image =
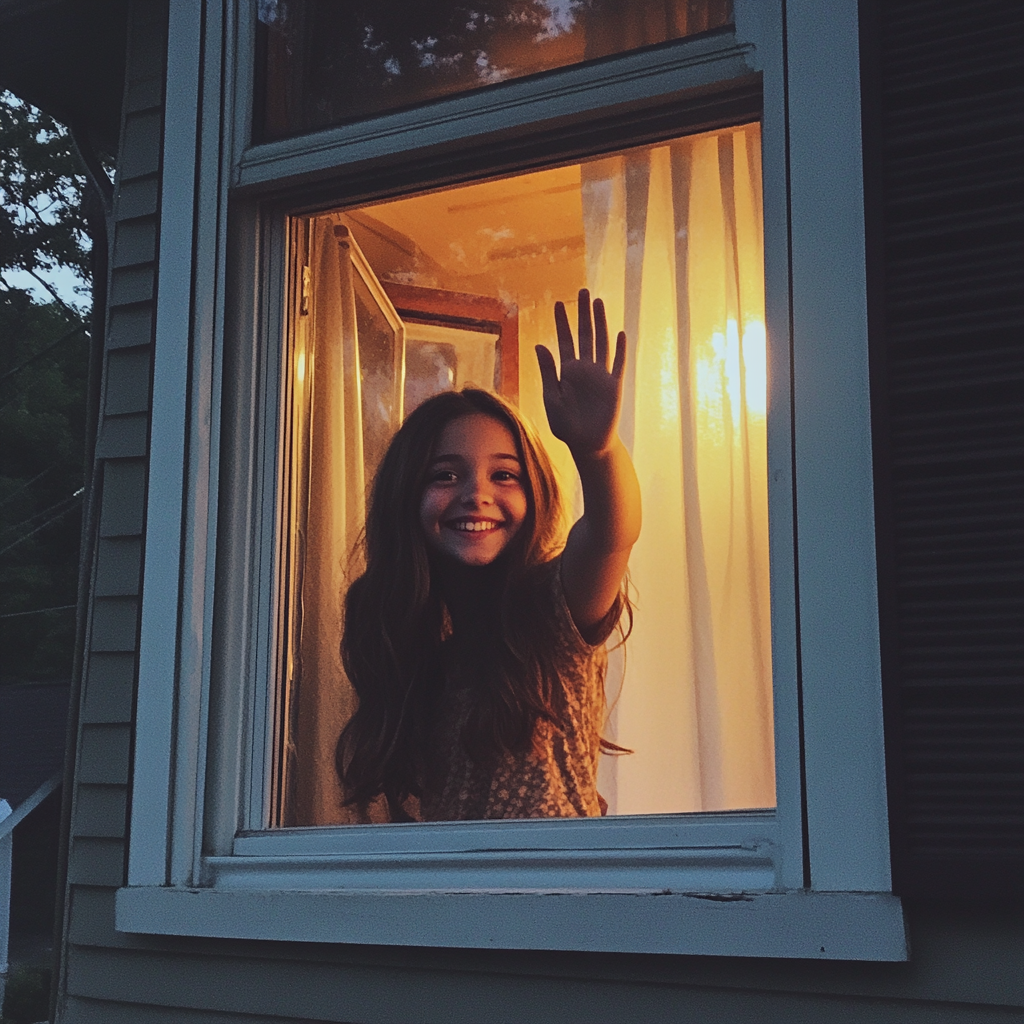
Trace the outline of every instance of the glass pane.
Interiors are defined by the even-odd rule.
[[[402,420],[399,406],[401,362],[400,338],[361,276],[354,276],[354,292],[360,372],[365,479],[371,481],[393,433]]]
[[[642,4],[625,0],[482,0],[478,3],[383,0],[344,3],[337,0],[258,0],[257,100],[254,133],[258,140],[271,140],[585,61],[668,41],[730,24],[732,0],[648,0]]]
[[[286,465],[282,488],[287,526],[281,569],[283,582],[281,600],[283,713],[279,720],[279,753],[274,815],[279,824],[301,824],[317,817],[329,780],[310,783],[308,764],[330,758],[339,730],[352,710],[347,687],[337,685],[343,679],[337,637],[324,628],[326,621],[340,623],[353,552],[365,522],[366,490],[402,417],[404,326],[348,229],[336,216],[293,223],[291,265],[295,277],[290,338],[292,368],[287,407]]]
[[[574,324],[577,291],[584,286],[604,300],[613,332],[623,327],[632,343],[619,432],[636,468],[643,496],[644,525],[629,562],[634,628],[623,649],[609,640],[603,690],[590,709],[603,738],[630,752],[593,754],[593,793],[613,815],[735,810],[773,806],[775,801],[768,548],[767,399],[759,125],[751,124],[623,152],[592,161],[324,214],[305,221],[315,243],[295,255],[311,263],[310,358],[320,374],[335,349],[336,254],[316,241],[345,226],[404,323],[406,413],[431,395],[472,383],[491,387],[511,400],[541,438],[567,506],[566,529],[584,510],[573,456],[549,429],[534,346],[554,347],[553,301],[563,299]],[[308,423],[309,454],[296,460],[293,475],[309,479],[308,528],[298,531],[306,579],[332,577],[302,591],[304,689],[293,689],[289,717],[312,724],[293,750],[292,825],[395,820],[387,806],[353,807],[335,769],[335,744],[358,703],[340,665],[341,594],[364,570],[357,544],[366,485],[345,459],[364,442],[345,393],[353,373],[337,363],[329,398],[314,399],[312,414],[300,413],[308,397],[309,373],[290,380],[298,427]],[[569,815],[548,805],[507,813],[487,803],[448,813],[453,817]],[[410,817],[430,816],[430,783],[423,783],[423,803],[405,808]],[[436,741],[439,758],[451,754],[451,736]],[[544,770],[563,771],[557,757]],[[412,572],[394,578],[399,590]]]

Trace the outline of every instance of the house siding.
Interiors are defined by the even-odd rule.
[[[921,903],[907,907],[912,959],[896,964],[748,960],[723,958],[370,947],[181,939],[123,934],[114,928],[114,893],[125,877],[127,803],[145,501],[149,386],[155,295],[166,0],[135,0],[130,13],[126,91],[115,216],[103,410],[99,446],[102,463],[102,513],[94,574],[91,637],[82,696],[69,864],[68,901],[58,1017],[65,1024],[202,1024],[420,1021],[699,1022],[850,1022],[991,1024],[1024,1020],[1024,925],[1013,912]]]
[[[131,6],[105,342],[103,401],[96,452],[102,489],[99,535],[93,572],[89,642],[81,697],[67,882],[68,886],[58,1020],[79,1019],[67,990],[68,977],[77,972],[77,940],[85,920],[106,921],[92,913],[91,905],[112,893],[124,878],[126,820],[145,493],[150,371],[156,273],[155,242],[157,235],[164,62],[167,10],[163,3],[141,2]]]
[[[1024,902],[1024,524],[1020,512],[1024,491],[1024,300],[1024,6],[1004,0],[875,0],[875,100],[870,104],[868,177],[874,176],[877,237],[873,366],[883,650],[894,887],[901,895],[935,898],[955,889],[965,898]]]

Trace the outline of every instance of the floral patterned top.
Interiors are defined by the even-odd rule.
[[[599,816],[606,805],[597,793],[597,769],[605,705],[604,682],[607,659],[605,643],[618,618],[611,613],[598,643],[588,643],[577,630],[563,596],[559,557],[546,564],[538,580],[537,600],[546,602],[555,623],[562,663],[568,725],[564,732],[545,721],[538,721],[532,747],[522,752],[505,754],[496,765],[481,767],[466,754],[460,738],[471,709],[471,690],[464,685],[460,686],[449,671],[438,716],[437,755],[442,760],[436,777],[445,780],[437,791],[424,794],[411,816],[425,821]]]

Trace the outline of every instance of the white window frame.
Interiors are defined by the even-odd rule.
[[[116,895],[116,926],[125,932],[306,941],[875,960],[907,958],[901,903],[891,892],[882,723],[869,413],[857,0],[735,0],[735,31],[619,57],[287,140],[250,146],[252,3],[171,4],[170,17],[149,485],[127,884]],[[753,73],[762,73],[769,394],[773,648],[778,805],[775,811],[515,822],[456,822],[268,830],[267,766],[272,746],[278,392],[284,301],[284,229],[263,230],[259,209],[339,174],[413,155],[619,104],[648,102]]]

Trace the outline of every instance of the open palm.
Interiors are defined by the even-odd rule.
[[[578,354],[562,301],[555,304],[555,318],[561,372],[559,377],[552,354],[545,346],[537,346],[536,351],[542,380],[544,404],[552,433],[566,444],[574,454],[596,453],[607,449],[615,438],[619,417],[626,352],[625,332],[618,333],[611,369],[608,368],[609,338],[604,305],[600,299],[594,299],[592,318],[589,290],[579,291]]]

